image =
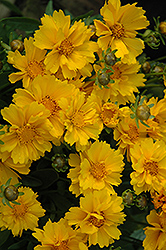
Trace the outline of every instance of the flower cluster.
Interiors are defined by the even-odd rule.
[[[54,10],[52,15],[45,14],[41,19],[41,23],[31,36],[25,37],[23,42],[24,46],[12,51],[6,44],[6,66],[13,69],[8,76],[14,90],[9,105],[5,104],[1,110],[2,122],[0,129],[0,180],[2,204],[0,204],[0,230],[10,230],[14,236],[22,236],[29,229],[35,239],[34,249],[53,250],[86,250],[98,244],[100,248],[107,247],[119,240],[123,229],[122,225],[126,219],[124,208],[125,202],[129,201],[128,208],[135,204],[141,209],[147,207],[146,197],[148,193],[150,202],[154,204],[154,208],[147,217],[147,222],[154,227],[145,227],[145,237],[143,244],[145,250],[164,250],[166,241],[166,120],[165,69],[156,72],[154,67],[150,73],[151,64],[148,68],[143,67],[146,59],[141,56],[145,47],[143,36],[147,42],[145,34],[138,38],[138,30],[146,29],[149,24],[142,7],[137,7],[135,3],[122,6],[120,0],[108,0],[100,10],[101,17],[73,19],[61,10]],[[154,73],[162,85],[163,95],[160,99],[150,93],[145,96],[147,90],[153,80]],[[17,195],[11,200],[5,191],[10,181],[12,187],[16,188]],[[134,189],[130,192],[123,192],[123,187],[118,189],[123,182],[123,172],[125,178],[130,176],[130,180],[124,181]],[[66,194],[70,201],[69,206],[65,203],[59,204]],[[22,186],[18,188],[18,182],[22,182]],[[66,193],[67,183],[70,193]],[[38,223],[40,216],[43,220]],[[164,39],[160,31],[160,38]],[[94,26],[93,32],[90,26]]]

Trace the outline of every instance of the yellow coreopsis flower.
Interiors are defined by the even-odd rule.
[[[46,50],[42,50],[33,45],[34,40],[31,36],[28,41],[27,37],[24,40],[25,51],[25,55],[21,55],[19,51],[17,50],[14,52],[10,51],[8,54],[8,62],[12,64],[15,68],[20,70],[19,72],[13,73],[9,75],[9,79],[11,83],[14,83],[22,79],[24,88],[28,88],[34,78],[39,75],[43,76],[44,75],[49,74],[49,73],[46,69],[44,63],[45,56],[47,52]]]
[[[105,50],[109,47],[113,50],[117,49],[116,56],[121,58],[123,62],[128,63],[135,63],[136,59],[135,58],[140,54],[141,54],[144,47],[144,44],[142,40],[138,38],[136,38],[137,30],[143,29],[147,27],[149,23],[144,15],[145,11],[140,7],[135,7],[136,3],[131,5],[129,4],[122,6],[120,0],[109,0],[107,4],[107,0],[104,5],[101,9],[100,12],[103,17],[103,23],[99,20],[93,20],[96,27],[96,33],[98,37],[99,35],[98,41],[99,47]]]
[[[17,89],[16,90],[17,93],[13,95],[13,100],[17,106],[23,107],[35,101],[36,101],[40,104],[43,104],[50,112],[47,118],[50,122],[51,123],[53,128],[49,131],[52,136],[57,138],[62,136],[64,132],[64,124],[61,122],[59,113],[61,109],[58,104],[58,101],[63,97],[65,98],[73,95],[75,91],[75,87],[71,84],[70,84],[66,81],[61,82],[63,81],[58,80],[53,76],[39,76],[34,79],[34,80],[31,85],[31,86],[30,90],[22,89],[21,88]]]
[[[130,64],[129,65],[120,61],[119,61],[112,66],[113,71],[112,71],[108,69],[105,73],[113,73],[110,75],[110,79],[115,81],[114,82],[114,83],[111,82],[107,84],[108,89],[103,86],[98,87],[94,87],[94,91],[93,91],[96,95],[101,97],[102,99],[106,101],[109,99],[113,102],[118,102],[118,104],[125,104],[130,101],[132,103],[136,102],[135,101],[135,97],[134,92],[138,92],[138,87],[143,86],[144,86],[144,74],[138,72],[140,68],[140,64],[137,62]],[[100,65],[94,64],[94,68],[97,73],[101,68],[101,71],[104,67],[104,63],[100,63]]]
[[[159,209],[159,211],[164,211],[162,212],[166,213],[166,191],[165,187],[159,192],[155,192],[157,191],[151,192],[151,196],[153,200],[152,201],[154,205],[154,207],[156,210]]]
[[[115,128],[119,122],[119,120],[121,112],[117,104],[114,103],[110,101],[103,101],[100,97],[93,93],[92,93],[90,97],[89,98],[95,102],[96,109],[98,113],[102,123],[107,127],[111,128]]]
[[[91,73],[88,68],[89,63],[93,63],[95,59],[94,52],[98,50],[97,42],[89,41],[92,34],[90,28],[89,30],[82,21],[75,21],[73,25],[71,26],[70,16],[65,16],[62,10],[58,10],[60,12],[54,11],[53,16],[46,15],[41,19],[42,25],[39,30],[36,31],[34,36],[35,40],[35,44],[38,48],[51,50],[48,54],[45,60],[46,68],[53,73],[55,73],[60,69],[65,79],[67,78],[70,79],[76,76],[77,71],[81,71],[82,74],[86,73],[90,77]],[[87,68],[84,73],[84,67]]]
[[[70,190],[77,195],[78,193],[78,184],[79,186],[80,193],[84,193],[90,192],[94,190],[98,190],[107,189],[111,193],[115,193],[114,188],[113,190],[113,185],[118,186],[121,182],[120,178],[122,174],[120,174],[123,170],[124,163],[123,162],[123,156],[120,152],[110,148],[110,145],[105,142],[95,141],[89,148],[89,149],[80,153],[80,162],[77,156],[71,155],[69,162],[70,165],[76,167],[70,170],[68,177],[71,178],[72,182]]]
[[[114,138],[117,142],[118,141],[119,148],[123,155],[127,152],[127,160],[130,161],[130,151],[132,147],[136,144],[140,144],[145,139],[147,134],[146,129],[146,128],[144,125],[140,124],[139,129],[137,126],[135,120],[134,120],[130,118],[131,110],[127,107],[123,107],[125,108],[121,108],[121,119],[117,126],[115,127],[114,132]]]
[[[52,223],[50,219],[49,220],[43,228],[43,230],[36,228],[35,230],[36,232],[32,234],[34,237],[38,239],[41,243],[41,245],[37,245],[34,249],[35,250],[43,249],[44,250],[62,249],[75,250],[88,250],[87,246],[83,243],[83,239],[81,239],[81,236],[78,236],[76,231],[75,231],[68,225],[66,220],[65,219],[61,219],[61,220],[57,222],[53,222]]]
[[[79,90],[70,98],[64,98],[62,97],[59,102],[58,102],[61,109],[60,113],[61,121],[65,126],[66,130],[66,132],[64,136],[64,140],[71,145],[75,143],[78,150],[82,147],[88,145],[88,141],[90,138],[97,139],[103,127],[100,120],[98,119],[98,115],[94,106],[94,102],[85,99],[85,95],[82,91],[81,93]]]
[[[44,156],[45,151],[50,151],[52,147],[51,143],[49,142],[52,138],[49,132],[52,128],[50,122],[46,119],[50,114],[49,110],[46,109],[43,105],[33,101],[30,105],[26,105],[23,109],[13,104],[11,104],[8,108],[6,107],[1,111],[3,118],[11,124],[11,127],[9,128],[9,132],[5,133],[3,140],[4,144],[1,147],[1,152],[8,151],[15,165],[18,163],[23,164],[27,164],[31,160],[36,160],[43,156]]]
[[[166,144],[166,100],[165,98],[161,99],[158,102],[158,98],[154,99],[156,98],[153,97],[149,99],[149,101],[145,104],[150,105],[148,104],[153,104],[154,106],[150,108],[150,113],[155,117],[151,119],[148,119],[147,122],[148,126],[149,124],[149,128],[147,128],[147,132],[149,136],[153,138],[155,140],[160,139],[164,141]]]
[[[136,194],[138,194],[144,191],[152,191],[154,190],[160,192],[164,185],[164,181],[166,178],[166,146],[164,142],[158,140],[154,143],[152,138],[146,138],[140,145],[136,144],[135,144],[133,148],[130,150],[131,156],[132,167],[134,170],[131,174],[131,183],[133,186],[134,191],[135,189]]]
[[[120,230],[116,227],[120,224],[123,223],[125,215],[122,211],[123,207],[122,202],[122,198],[115,195],[117,194],[111,195],[105,190],[100,191],[95,191],[88,194],[84,197],[80,197],[80,207],[74,207],[70,208],[65,217],[68,221],[68,225],[75,225],[77,230],[78,228],[81,233],[87,234],[88,238],[89,246],[99,244],[100,247],[109,246],[109,244],[113,243],[114,239],[118,239],[121,234]]]
[[[19,182],[18,180],[18,176],[19,178],[21,177],[17,174],[19,173],[24,174],[28,174],[30,171],[31,161],[27,161],[29,162],[26,164],[19,164],[21,163],[14,164],[9,152],[6,151],[2,153],[0,151],[0,186],[4,183],[6,183],[8,179],[12,177],[11,184],[15,183],[14,184]]]
[[[40,217],[44,216],[45,210],[41,207],[40,202],[36,200],[36,199],[38,195],[32,191],[33,190],[28,187],[21,187],[17,190],[22,193],[23,191],[24,195],[18,197],[16,201],[20,203],[20,205],[11,204],[13,208],[12,208],[8,206],[1,206],[0,209],[0,228],[4,229],[8,229],[11,230],[13,235],[15,236],[19,236],[21,237],[23,230],[29,230],[27,229],[34,230],[37,226],[38,228],[38,223],[39,217]]]
[[[143,242],[143,244],[144,250],[157,250],[155,249],[161,250],[165,250],[166,248],[166,213],[163,212],[159,214],[154,210],[151,210],[149,215],[147,216],[147,220],[150,225],[152,225],[152,227],[149,227],[149,226],[144,229],[145,230],[145,234],[146,236]]]

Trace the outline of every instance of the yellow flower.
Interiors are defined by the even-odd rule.
[[[71,145],[75,143],[78,151],[80,147],[83,147],[87,145],[90,138],[97,139],[100,132],[101,132],[102,128],[101,123],[98,119],[98,116],[94,107],[94,103],[88,100],[86,102],[84,93],[78,90],[71,98],[64,98],[62,97],[59,102],[59,105],[62,110],[60,111],[60,115],[62,123],[65,125],[66,131],[65,135],[64,136],[64,140]]]
[[[35,230],[36,232],[32,234],[32,235],[39,240],[42,244],[43,245],[38,245],[33,249],[36,250],[42,249],[45,250],[51,250],[55,249],[60,250],[89,250],[83,242],[80,236],[77,235],[76,231],[75,231],[68,225],[66,220],[65,219],[61,219],[61,220],[57,222],[53,222],[49,219],[45,226],[42,228],[45,230],[43,230],[36,228]]]
[[[143,246],[145,250],[157,250],[155,249],[161,250],[165,250],[166,248],[166,213],[156,214],[158,213],[154,210],[151,210],[149,215],[147,216],[147,220],[149,224],[153,226],[154,227],[149,227],[149,226],[144,229],[146,237],[143,242]]]
[[[155,192],[157,191],[151,192],[151,196],[153,200],[152,201],[154,205],[154,208],[157,209],[155,210],[160,209],[160,211],[162,210],[165,214],[166,212],[166,191],[164,187],[160,192]]]
[[[147,134],[146,129],[147,128],[143,125],[141,123],[138,129],[135,120],[134,120],[130,118],[131,110],[127,107],[125,107],[120,109],[121,111],[121,119],[119,123],[114,130],[114,140],[118,141],[119,148],[123,155],[124,155],[127,150],[127,160],[130,161],[130,151],[132,147],[136,144],[140,144],[145,139]]]
[[[1,206],[0,209],[0,227],[4,229],[8,229],[11,230],[13,235],[15,236],[19,236],[21,237],[23,230],[29,230],[27,229],[34,230],[38,225],[39,216],[40,217],[44,216],[44,214],[45,210],[41,207],[40,202],[36,200],[36,199],[38,195],[32,191],[33,190],[28,187],[21,187],[17,190],[22,193],[23,191],[24,195],[18,197],[16,201],[22,204],[18,205],[12,204],[13,209],[8,206]]]
[[[11,184],[15,184],[19,182],[18,179],[18,177],[21,178],[18,174],[19,173],[24,174],[28,174],[30,172],[31,160],[30,162],[29,160],[27,164],[19,164],[21,163],[14,164],[9,152],[6,151],[2,153],[0,151],[0,186],[5,183],[6,183],[7,180],[12,177]]]
[[[47,118],[50,122],[51,123],[53,128],[50,130],[50,134],[55,137],[57,138],[62,136],[64,131],[64,126],[62,122],[60,121],[60,117],[59,113],[61,109],[58,104],[58,101],[63,97],[65,98],[73,95],[75,90],[75,88],[72,84],[68,84],[67,81],[63,81],[58,80],[53,76],[39,76],[34,79],[34,80],[31,85],[31,90],[21,89],[22,88],[16,89],[17,93],[13,95],[13,100],[17,106],[23,107],[35,101],[36,101],[40,104],[43,104],[47,110],[51,111],[50,112]]]
[[[154,139],[155,140],[160,139],[164,141],[166,144],[166,100],[165,98],[161,99],[158,102],[158,98],[155,99],[154,97],[150,98],[146,105],[153,104],[154,104],[154,106],[150,108],[150,113],[155,117],[147,120],[147,124],[150,126],[147,130],[148,135]]]
[[[28,88],[34,78],[39,75],[45,75],[50,73],[45,69],[44,61],[47,50],[42,50],[33,45],[34,40],[31,36],[28,41],[27,37],[24,40],[25,51],[25,55],[21,55],[19,51],[17,50],[14,52],[10,51],[8,54],[8,62],[12,64],[15,68],[20,70],[19,72],[13,73],[9,75],[9,79],[11,83],[15,83],[16,81],[23,80],[23,86],[24,88]]]
[[[47,122],[47,118],[50,114],[49,110],[46,110],[44,106],[33,101],[30,105],[26,105],[23,109],[13,104],[11,104],[8,108],[6,107],[1,111],[3,118],[11,124],[11,126],[8,133],[5,133],[5,136],[3,138],[4,143],[1,147],[1,152],[7,151],[12,154],[10,155],[15,165],[18,163],[23,164],[27,164],[31,160],[36,160],[40,158],[40,156],[44,156],[45,151],[50,151],[52,147],[51,143],[49,142],[52,138],[48,131],[52,128]]]
[[[144,15],[145,11],[140,7],[135,7],[136,3],[131,5],[129,4],[122,6],[120,0],[109,0],[107,4],[107,1],[106,1],[100,12],[103,17],[103,23],[99,20],[93,20],[96,27],[96,33],[99,37],[98,41],[99,47],[105,50],[109,47],[113,50],[118,49],[115,55],[119,58],[121,57],[122,61],[126,63],[135,63],[136,59],[135,59],[138,55],[142,53],[142,49],[144,48],[144,44],[142,40],[138,38],[136,38],[137,30],[143,29],[147,27],[149,23]]]
[[[65,79],[68,78],[70,79],[76,76],[77,71],[81,71],[82,74],[86,73],[86,76],[90,76],[91,72],[88,67],[89,63],[93,63],[95,59],[94,53],[98,48],[97,43],[89,40],[91,36],[91,30],[86,27],[83,21],[75,21],[71,27],[70,20],[70,16],[65,16],[62,10],[58,10],[60,12],[54,11],[53,16],[46,15],[41,19],[42,23],[39,30],[36,31],[34,36],[35,40],[35,44],[38,48],[43,49],[47,49],[51,50],[46,57],[45,61],[46,69],[50,70],[52,73],[56,73],[60,68]],[[84,67],[87,68],[84,73]]]
[[[115,83],[108,83],[108,88],[103,87],[102,85],[102,89],[98,87],[94,88],[94,93],[99,96],[104,100],[106,101],[109,99],[113,102],[117,102],[120,104],[125,104],[130,101],[132,103],[136,102],[135,101],[135,97],[134,92],[138,92],[138,88],[136,87],[144,86],[144,74],[138,72],[140,68],[140,64],[137,62],[128,65],[120,61],[118,62],[112,66],[113,72],[109,70],[107,70],[107,74],[111,72],[114,73],[110,75],[110,79],[115,81],[113,82]],[[97,73],[99,70],[104,68],[104,64],[100,62],[100,65],[94,65],[94,68]]]
[[[107,189],[111,193],[115,193],[114,189],[113,189],[112,185],[118,186],[121,182],[120,178],[122,174],[120,174],[123,170],[124,163],[123,162],[123,156],[120,152],[110,148],[110,145],[105,142],[96,141],[91,145],[89,149],[85,151],[80,153],[80,161],[78,156],[71,155],[70,158],[69,163],[73,168],[69,171],[68,177],[71,178],[72,182],[70,190],[77,195],[80,190],[80,193],[86,193],[93,190],[98,190]],[[80,188],[78,190],[78,184]]]
[[[98,113],[102,123],[107,127],[111,128],[115,128],[119,122],[120,112],[121,114],[119,107],[114,103],[110,101],[103,101],[100,97],[93,93],[92,93],[90,97],[89,97],[93,102],[94,100],[97,112]]]
[[[78,230],[82,233],[87,234],[88,238],[89,246],[99,244],[100,247],[109,246],[109,244],[113,243],[114,239],[118,239],[121,234],[120,230],[116,227],[120,224],[123,223],[125,215],[122,211],[123,207],[122,202],[122,198],[115,195],[117,194],[111,195],[105,190],[100,191],[95,191],[88,194],[84,197],[80,197],[80,207],[71,207],[67,213],[65,217],[68,221],[68,225],[75,225]]]
[[[154,143],[152,138],[146,138],[140,145],[136,144],[134,146],[129,153],[131,153],[131,157],[132,167],[134,170],[131,174],[131,183],[136,193],[137,194],[138,194],[144,191],[152,191],[154,190],[160,192],[164,184],[164,180],[166,179],[166,146],[164,142],[158,140]]]

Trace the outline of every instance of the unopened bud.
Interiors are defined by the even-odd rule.
[[[136,196],[134,192],[135,191],[133,191],[129,189],[125,190],[122,194],[123,204],[127,207],[132,207],[130,206],[134,205],[134,201]]]
[[[101,85],[106,86],[110,81],[110,75],[108,73],[104,72],[105,73],[100,73],[98,77],[98,81]]]
[[[139,209],[143,210],[147,208],[147,204],[148,204],[147,200],[147,196],[145,194],[141,194],[137,196],[136,201],[136,205]]]
[[[17,50],[21,52],[24,50],[24,44],[21,40],[17,39],[16,39],[12,41],[11,41],[10,45],[12,50],[14,51]]]
[[[149,72],[151,68],[150,63],[147,61],[143,63],[142,68],[144,73],[149,73]]]
[[[57,154],[55,155],[51,158],[52,162],[52,167],[59,172],[64,172],[68,169],[66,157],[65,155]]]
[[[16,200],[17,199],[19,195],[18,188],[13,185],[9,185],[9,186],[5,188],[4,193],[5,196],[7,200],[12,201]]]
[[[136,114],[138,118],[139,119],[143,121],[146,120],[148,120],[151,114],[150,113],[150,108],[146,105],[142,104],[144,105],[140,105],[137,107]]]

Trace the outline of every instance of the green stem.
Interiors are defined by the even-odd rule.
[[[68,182],[68,183],[72,183],[71,182],[70,180],[65,178],[60,177],[57,179]]]
[[[147,77],[155,75],[165,75],[166,73],[166,72],[162,71],[164,72],[161,72],[155,73],[156,72],[152,73],[148,73],[144,75]]]
[[[45,156],[44,155],[44,159],[45,159],[52,162],[51,159]]]
[[[160,61],[166,59],[166,56],[162,56],[164,57],[160,57],[156,59],[154,60],[156,61]]]
[[[150,79],[145,82],[145,84],[146,84],[158,81],[160,79],[157,77]]]
[[[145,88],[156,87],[163,86],[160,84],[148,84],[144,86],[140,86],[139,88]]]

